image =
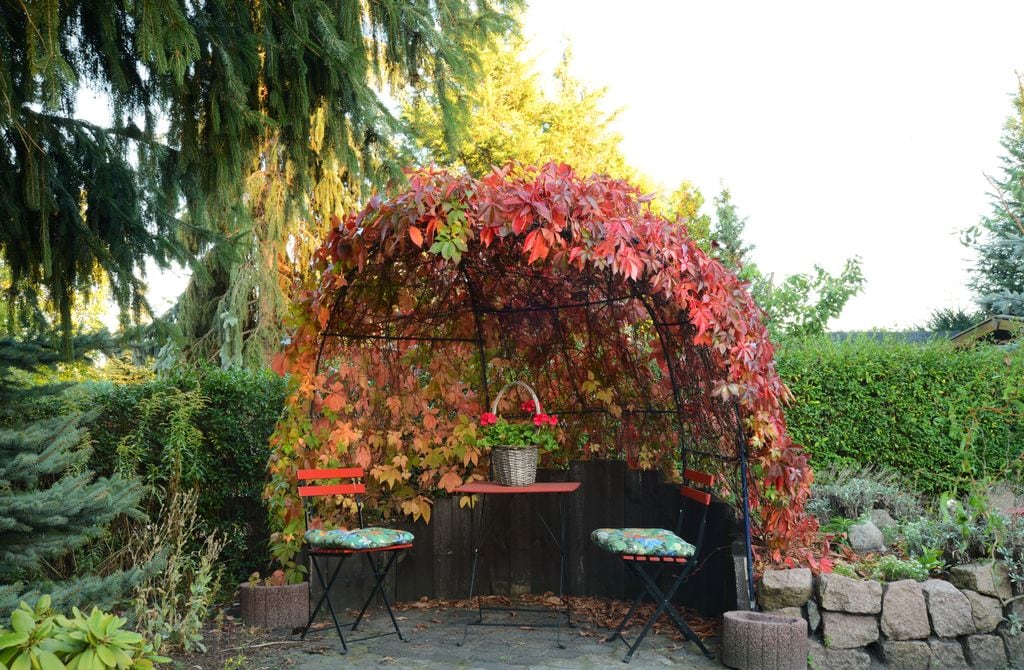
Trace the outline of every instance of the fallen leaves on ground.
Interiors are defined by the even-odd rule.
[[[573,596],[571,600],[573,618],[600,627],[614,630],[628,611],[630,603],[614,599]],[[425,597],[415,601],[395,604],[395,610],[425,609],[448,610],[471,610],[477,607],[477,599],[430,599]],[[680,612],[688,625],[702,639],[716,636],[720,633],[721,617],[705,617],[686,607],[679,607]],[[557,595],[548,592],[543,594],[526,594],[515,598],[518,605],[532,607],[548,607],[560,605],[561,601]],[[653,613],[656,603],[642,603],[626,631],[638,630]],[[654,631],[680,641],[686,639],[672,624],[666,615],[662,615],[654,627]],[[509,607],[513,605],[512,597],[498,596],[481,596],[481,604],[486,607]],[[598,633],[581,628],[578,632],[582,637],[595,637]],[[432,620],[437,624],[441,620]]]

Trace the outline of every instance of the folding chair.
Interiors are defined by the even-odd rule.
[[[707,514],[712,498],[710,492],[683,484],[680,488],[681,503],[675,532],[651,528],[596,529],[591,536],[592,541],[601,548],[619,556],[644,585],[616,630],[604,640],[610,641],[618,637],[629,648],[622,662],[628,663],[634,653],[661,615],[666,614],[674,626],[688,639],[694,642],[708,659],[715,657],[686,623],[671,601],[692,572],[703,543]],[[632,644],[621,635],[636,612],[641,601],[649,594],[658,605],[654,613],[645,624]],[[684,522],[685,504],[688,500],[698,506],[699,521],[696,544],[692,545],[679,537]],[[684,470],[684,480],[708,488],[714,485],[715,476],[691,470]],[[657,581],[665,568],[679,568],[679,572],[667,591],[660,590]],[[652,567],[653,574],[646,569]]]
[[[375,585],[351,626],[351,632],[356,630],[375,595],[380,593],[395,630],[350,641],[360,641],[395,634],[405,642],[392,609],[384,584],[384,580],[400,551],[411,548],[414,538],[413,534],[405,531],[364,525],[361,493],[365,493],[365,485],[360,480],[365,476],[362,468],[336,468],[332,469],[306,469],[298,471],[299,495],[303,503],[306,527],[309,528],[310,508],[306,498],[321,496],[355,495],[360,528],[351,530],[306,530],[304,538],[313,568],[323,591],[300,637],[304,639],[321,608],[325,602],[342,643],[343,653],[347,653],[348,647],[330,597],[330,591],[347,557],[358,554],[364,555],[375,579]],[[318,559],[327,559],[332,557],[340,558],[337,565],[326,581]],[[308,481],[318,481],[326,479],[351,479],[352,483],[302,485]],[[386,562],[381,560],[387,554]]]

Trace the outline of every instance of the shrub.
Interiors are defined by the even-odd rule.
[[[986,346],[962,350],[944,341],[916,344],[859,338],[838,342],[825,338],[784,341],[777,354],[775,363],[796,398],[786,412],[788,427],[795,441],[806,446],[816,468],[832,464],[851,465],[870,463],[896,469],[914,489],[936,492],[954,489],[967,479],[1016,469],[1019,477],[1024,447],[1024,423],[1021,419],[1021,397],[1024,392],[1024,352]]]
[[[929,578],[929,570],[917,560],[905,560],[893,555],[885,555],[876,560],[870,566],[869,577],[879,582],[890,582],[908,579],[912,579],[916,581],[923,581]]]
[[[150,670],[158,663],[169,663],[170,659],[156,655],[152,644],[139,634],[123,628],[127,620],[94,608],[87,617],[75,607],[71,618],[53,613],[49,596],[42,596],[33,608],[23,602],[11,615],[11,630],[0,628],[0,667],[9,667],[15,670],[45,670],[67,668],[99,670],[116,669]]]
[[[101,474],[139,473],[155,492],[148,504],[152,517],[158,515],[161,500],[170,496],[174,485],[198,491],[199,537],[215,534],[224,541],[221,561],[234,584],[254,570],[265,568],[267,549],[266,507],[262,496],[269,453],[268,440],[284,402],[285,386],[283,379],[268,371],[201,369],[183,369],[137,384],[92,383],[69,395],[70,402],[97,409],[96,417],[86,425],[95,447],[90,465]]]
[[[807,509],[823,521],[837,516],[849,519],[858,519],[868,514],[872,509],[885,508],[896,518],[905,518],[918,515],[922,509],[917,494],[904,488],[899,474],[892,470],[869,466],[854,468],[838,466],[832,466],[818,470],[811,491],[811,498]]]

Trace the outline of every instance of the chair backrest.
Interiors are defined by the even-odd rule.
[[[360,528],[364,527],[362,503],[362,496],[365,492],[365,484],[361,481],[364,477],[364,469],[357,467],[349,468],[299,469],[297,478],[299,482],[298,493],[302,501],[306,524],[308,529],[309,517],[309,510],[306,502],[307,498],[322,496],[353,495],[356,499]],[[338,480],[349,479],[351,483],[318,483],[324,480]],[[312,484],[304,484],[304,482],[319,482]]]
[[[683,475],[684,484],[680,486],[679,491],[681,498],[681,503],[678,518],[676,533],[681,533],[685,517],[685,502],[689,501],[698,505],[698,512],[699,518],[697,535],[694,543],[695,549],[694,558],[700,553],[704,537],[708,511],[713,498],[712,491],[718,478],[714,475],[690,469],[685,469]]]

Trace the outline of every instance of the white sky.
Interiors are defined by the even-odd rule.
[[[988,211],[986,174],[998,169],[999,136],[1017,86],[1015,71],[1024,72],[1024,2],[845,2],[631,1],[535,0],[525,16],[525,31],[542,74],[552,71],[568,38],[573,48],[573,74],[594,88],[608,86],[608,111],[623,108],[615,128],[624,135],[623,149],[630,162],[671,189],[686,178],[699,185],[709,203],[723,181],[730,189],[741,216],[749,217],[745,233],[761,270],[782,275],[810,270],[816,262],[837,273],[848,256],[860,255],[867,280],[866,288],[831,325],[831,330],[907,327],[923,324],[936,307],[972,307],[966,284],[971,252],[959,243],[959,233]]]

